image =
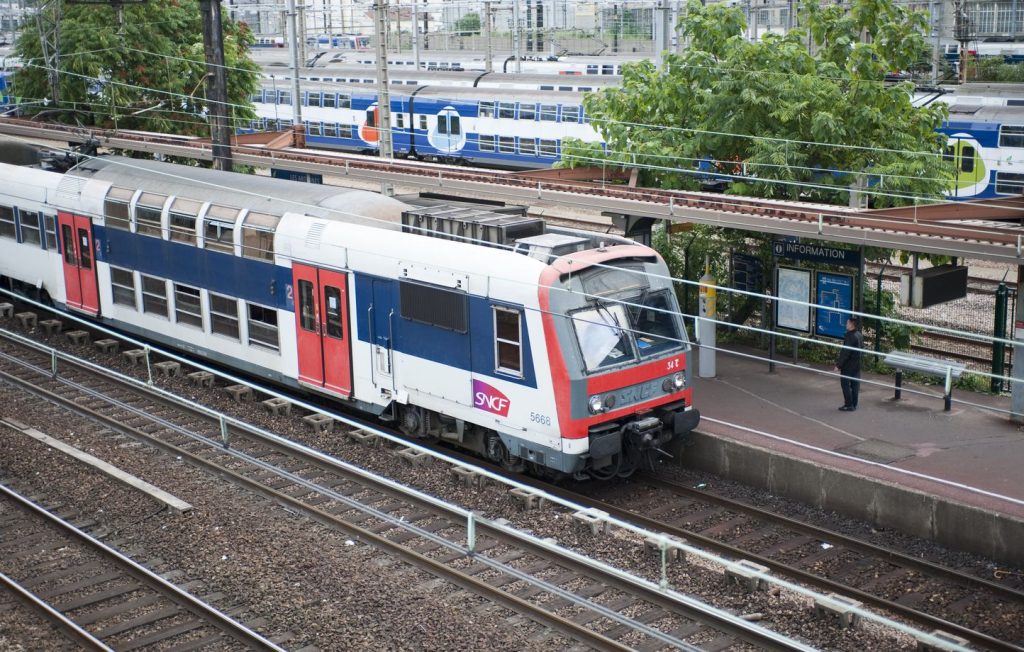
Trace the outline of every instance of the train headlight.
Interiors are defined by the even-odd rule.
[[[665,379],[662,386],[665,393],[670,393],[681,390],[685,384],[685,375],[682,373],[676,373],[670,378]]]
[[[588,405],[589,409],[591,413],[596,414],[600,413],[604,411],[604,401],[602,395],[594,395],[589,398]]]

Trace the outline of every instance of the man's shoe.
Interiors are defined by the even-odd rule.
[[[839,411],[852,411],[856,409],[852,407],[844,405],[838,408]]]

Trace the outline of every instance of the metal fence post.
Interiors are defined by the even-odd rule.
[[[882,280],[886,265],[884,262],[877,277],[875,314],[880,317],[882,313]],[[879,319],[875,319],[874,349],[877,354],[881,349],[881,335],[883,326],[883,322]]]
[[[1006,335],[1006,327],[1008,300],[1008,289],[1005,283],[1001,282],[996,293],[994,336],[997,340],[993,342],[992,353],[992,375],[1000,377],[1004,376],[1005,366],[1005,343],[1001,341]],[[991,378],[991,391],[996,394],[1003,390],[1003,380],[999,378]]]

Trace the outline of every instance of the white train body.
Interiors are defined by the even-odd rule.
[[[512,467],[608,478],[631,468],[638,451],[648,452],[691,430],[698,419],[687,380],[688,343],[664,264],[653,250],[620,239],[551,232],[515,240],[517,251],[487,246],[500,224],[530,224],[506,213],[489,213],[481,223],[481,239],[469,242],[430,237],[401,223],[415,206],[370,193],[128,159],[104,158],[84,162],[66,174],[0,163],[0,275],[3,285],[123,330],[290,388],[325,395],[395,423],[411,436],[450,440]],[[441,206],[438,216],[465,209]],[[567,255],[544,255],[568,245]],[[434,226],[462,224],[439,218]]]

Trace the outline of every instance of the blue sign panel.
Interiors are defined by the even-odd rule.
[[[828,306],[836,309],[816,308],[815,331],[818,335],[842,339],[846,331],[845,323],[853,304],[853,297],[854,277],[850,275],[833,274],[819,271],[816,275],[816,303],[823,306]]]

